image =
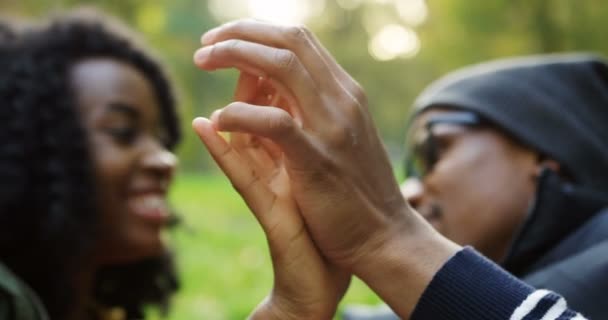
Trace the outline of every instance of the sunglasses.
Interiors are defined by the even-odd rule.
[[[431,116],[425,123],[423,127],[417,126],[412,127],[409,131],[406,150],[405,165],[405,178],[416,178],[421,179],[431,172],[439,159],[440,153],[440,148],[434,130],[438,125],[456,126],[460,127],[464,126],[468,127],[482,125],[482,119],[475,113],[464,111],[450,111]]]

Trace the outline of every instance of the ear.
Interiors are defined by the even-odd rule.
[[[559,174],[561,174],[561,166],[558,162],[553,159],[544,157],[539,157],[535,172],[535,177],[538,178],[544,169],[548,168],[554,171]]]

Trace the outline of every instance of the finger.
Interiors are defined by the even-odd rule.
[[[262,143],[261,138],[253,135],[242,133],[231,133],[231,138],[230,143],[245,160],[250,166],[254,167],[262,179],[264,179],[265,183],[269,183],[277,173],[279,164],[279,160],[273,158]]]
[[[239,76],[235,90],[234,96],[234,100],[237,101],[249,102],[258,94],[259,88],[259,77],[255,75],[248,73],[244,72],[240,72]]]
[[[335,77],[340,81],[354,82],[336,62],[320,43],[318,39],[306,28],[302,26],[290,26],[276,25],[265,22],[247,19],[227,23],[209,31],[202,36],[201,41],[203,45],[209,45],[230,39],[237,39],[264,44],[268,46],[286,49],[294,52],[300,59],[315,81],[322,87],[329,89],[340,90],[335,86],[339,84]]]
[[[248,163],[218,134],[210,121],[204,118],[196,118],[191,125],[204,144],[213,158],[223,171],[254,214],[262,227],[268,239],[276,247],[278,243],[286,243],[280,240],[290,240],[302,227],[302,221],[294,201],[287,199],[279,199],[276,193],[271,190],[268,185],[262,182]],[[278,194],[284,194],[289,186],[287,182],[278,180]],[[283,179],[287,179],[286,173],[283,173]]]
[[[295,110],[289,109],[289,101],[283,97],[268,79],[263,77],[259,77],[249,73],[241,72],[235,89],[234,98],[235,101],[240,101],[262,106],[272,106],[279,107],[287,111],[294,116],[301,118],[301,114]]]
[[[307,167],[311,167],[311,163],[306,163],[312,161],[316,154],[316,152],[305,133],[291,116],[285,111],[279,108],[271,107],[261,107],[239,102],[234,102],[223,109],[212,114],[211,120],[217,126],[218,130],[224,131],[249,133],[255,135],[267,138],[277,144],[290,160],[291,164],[303,164]]]
[[[251,75],[243,75],[239,80],[237,87],[237,92],[242,91],[247,93],[243,94],[239,94],[237,101],[241,101],[260,106],[270,106],[282,108],[296,117],[300,116],[301,117],[299,111],[289,107],[290,101],[282,96],[278,89],[276,88],[271,79],[260,77],[255,78]]]
[[[242,197],[251,210],[256,216],[262,225],[266,225],[268,219],[264,214],[272,211],[276,197],[262,181],[255,171],[251,167],[216,131],[212,124],[209,120],[202,118],[198,118],[193,121],[193,128],[202,141],[213,158],[230,181],[235,189]]]
[[[261,137],[242,133],[232,133],[230,136],[230,143],[240,154],[244,156],[249,163],[254,163],[260,170],[260,174],[267,180],[272,178],[276,173],[277,168],[280,164],[282,155],[279,148],[269,140]],[[272,106],[276,106],[282,101],[281,97],[265,78],[261,78],[248,73],[241,72],[236,87],[234,97],[236,101],[242,101],[260,105],[270,104]]]
[[[269,78],[271,82],[278,90],[281,95],[289,100],[293,100],[290,104],[298,108],[302,118],[306,123],[315,124],[323,122],[328,119],[329,111],[322,107],[319,91],[320,87],[315,83],[296,55],[291,51],[284,49],[279,49],[247,41],[231,39],[199,49],[195,55],[195,62],[197,66],[205,70],[212,70],[224,68],[235,68],[248,73]]]

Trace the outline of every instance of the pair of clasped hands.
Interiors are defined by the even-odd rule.
[[[210,118],[195,118],[192,126],[214,159],[253,212],[265,232],[271,254],[275,278],[272,292],[251,314],[250,319],[332,319],[353,275],[359,277],[403,318],[408,318],[422,293],[436,272],[459,248],[439,235],[410,208],[401,194],[386,153],[369,113],[366,97],[359,84],[347,74],[306,27],[281,26],[252,20],[242,20],[228,23],[208,31],[202,37],[202,47],[194,55],[195,65],[207,71],[234,67],[240,71],[233,102],[213,113]],[[230,139],[226,139],[217,132],[230,132]]]

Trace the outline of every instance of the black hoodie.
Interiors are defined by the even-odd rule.
[[[508,59],[485,63],[463,69],[440,79],[423,92],[414,104],[416,114],[435,107],[451,107],[474,112],[522,143],[557,161],[573,181],[564,181],[550,169],[545,170],[539,179],[535,202],[515,237],[506,259],[501,263],[506,269],[534,286],[553,290],[565,296],[571,306],[593,319],[608,319],[608,210],[601,210],[608,207],[608,66],[602,58],[586,54],[561,54]]]

